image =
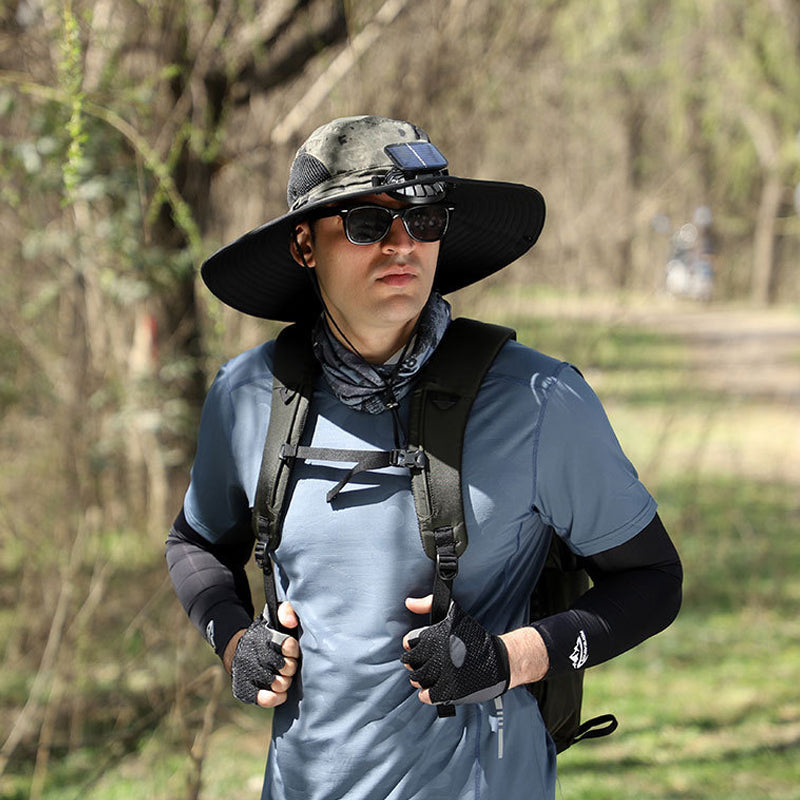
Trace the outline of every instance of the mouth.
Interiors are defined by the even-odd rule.
[[[418,278],[417,270],[410,266],[404,265],[395,265],[382,272],[375,280],[389,286],[398,287],[404,287]]]

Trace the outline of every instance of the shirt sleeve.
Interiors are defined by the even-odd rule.
[[[240,526],[250,513],[247,495],[243,487],[231,442],[235,416],[226,367],[222,367],[207,395],[202,414],[198,436],[197,452],[191,472],[191,481],[184,500],[184,511],[188,524],[213,544],[229,531]]]
[[[566,540],[573,551],[585,557],[624,543],[641,531],[656,514],[656,502],[639,480],[635,468],[624,454],[598,398],[580,374],[573,368],[564,363],[550,382],[540,419],[535,459],[535,504],[544,521]]]

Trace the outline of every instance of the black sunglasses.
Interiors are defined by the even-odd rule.
[[[380,242],[387,236],[395,218],[400,217],[409,236],[416,241],[429,243],[440,240],[445,234],[453,208],[439,204],[431,204],[394,209],[376,205],[324,208],[310,215],[309,219],[319,219],[327,217],[338,216],[342,217],[345,234],[350,242],[357,245],[368,245]]]

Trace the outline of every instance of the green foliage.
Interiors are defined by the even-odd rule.
[[[800,522],[800,514],[795,487],[727,478],[699,482],[693,478],[668,484],[659,488],[659,498],[668,518],[674,519],[682,551],[689,562],[699,567],[698,573],[687,576],[686,607],[688,614],[700,616],[736,612],[746,609],[751,613],[791,614],[797,603],[800,586],[797,581],[796,566],[800,561],[800,540],[792,534]]]
[[[66,96],[70,111],[70,116],[66,126],[69,144],[63,170],[65,193],[65,203],[72,202],[75,192],[86,169],[83,157],[83,150],[89,136],[84,129],[83,114],[84,94],[82,90],[83,75],[82,66],[83,56],[78,22],[72,12],[70,3],[64,3],[64,23],[63,38],[61,42],[62,60],[59,66],[61,88]]]

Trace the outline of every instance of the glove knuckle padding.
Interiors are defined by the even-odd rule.
[[[508,687],[510,674],[505,646],[500,638],[487,632],[478,622],[464,612],[453,601],[445,620],[420,631],[416,639],[417,643],[403,657],[403,661],[413,668],[411,679],[429,690],[432,702],[459,704],[489,700],[503,693]]]
[[[449,650],[450,660],[456,668],[461,668],[463,665],[466,659],[467,652],[465,643],[461,639],[454,635],[451,635],[449,639]]]
[[[281,651],[282,644],[289,637],[268,627],[264,620],[260,618],[251,624],[237,645],[232,664],[232,688],[234,696],[242,702],[256,704],[259,689],[269,689],[280,669],[285,665],[285,659]]]

